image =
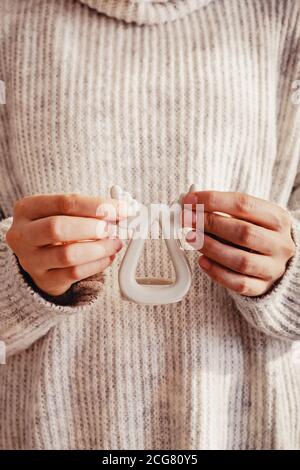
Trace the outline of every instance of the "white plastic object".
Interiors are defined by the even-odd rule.
[[[136,215],[139,209],[139,202],[132,198],[132,196],[127,192],[123,191],[121,187],[117,185],[113,185],[110,190],[111,196],[114,199],[120,200],[124,200],[127,204],[128,208],[128,215],[129,217],[134,216]]]
[[[175,282],[169,279],[155,278],[136,278],[136,271],[138,264],[145,242],[145,238],[132,238],[129,243],[121,264],[119,271],[119,287],[123,298],[140,304],[147,304],[158,305],[175,303],[181,301],[190,289],[192,281],[192,272],[186,255],[178,239],[173,238],[174,232],[174,214],[172,214],[167,234],[165,230],[161,215],[158,220],[175,272]],[[118,186],[111,187],[111,197],[122,200],[126,200],[129,205],[129,214],[134,215],[134,211],[138,212],[138,203]]]

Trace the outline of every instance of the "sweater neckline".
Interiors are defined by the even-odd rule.
[[[97,11],[110,17],[130,23],[135,23],[139,25],[151,25],[164,23],[178,19],[196,10],[206,6],[214,0],[78,0],[82,3]]]

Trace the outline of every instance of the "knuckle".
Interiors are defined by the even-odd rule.
[[[213,231],[215,227],[215,217],[213,213],[207,212],[205,215],[205,219],[206,229],[209,231]]]
[[[284,249],[284,254],[287,259],[293,258],[292,257],[295,255],[296,251],[296,247],[293,241],[289,242],[290,243],[285,244]]]
[[[80,280],[82,276],[81,275],[81,271],[80,266],[72,266],[68,271],[69,275],[69,279],[74,282]]]
[[[241,256],[237,263],[237,270],[243,273],[247,273],[251,271],[251,267],[252,263],[250,261],[249,257],[246,255],[241,255]]]
[[[244,224],[246,225],[241,225],[241,227],[238,231],[237,237],[238,241],[239,244],[243,245],[247,245],[252,241],[253,237],[253,231],[252,226]]]
[[[56,241],[60,241],[62,237],[63,229],[61,218],[58,216],[53,216],[48,219],[48,224],[47,231],[51,240]]]
[[[276,231],[281,231],[285,228],[286,224],[284,220],[284,218],[281,213],[279,214],[278,215],[277,213],[273,215],[273,226]]]
[[[71,244],[69,245],[65,245],[63,246],[60,254],[60,258],[63,264],[67,266],[71,266],[76,265],[77,255],[77,250]]]
[[[215,207],[217,200],[217,192],[215,191],[210,191],[210,194],[209,192],[207,200],[208,206],[213,207]]]
[[[238,211],[243,214],[246,214],[255,210],[255,203],[254,199],[245,194],[241,193],[238,193],[237,195],[236,206]]]
[[[277,277],[276,274],[276,269],[274,269],[274,270],[269,267],[270,268],[265,268],[262,274],[263,274],[263,279],[269,282],[273,281],[275,277],[277,279],[281,277],[280,271],[279,270]]]
[[[292,220],[290,215],[288,211],[285,209],[277,206],[278,211],[274,211],[273,216],[273,225],[275,230],[277,231],[290,230],[292,225]]]
[[[249,294],[250,290],[249,289],[249,285],[247,279],[245,278],[246,279],[241,279],[238,283],[235,290],[240,294],[242,295],[246,295]]]
[[[68,215],[69,214],[73,214],[75,210],[77,200],[77,196],[78,195],[70,193],[72,194],[66,194],[62,195],[59,201],[59,211],[60,213]]]

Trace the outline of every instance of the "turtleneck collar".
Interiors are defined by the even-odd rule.
[[[84,4],[85,4],[101,13],[119,20],[123,20],[129,23],[133,22],[140,25],[145,24],[157,24],[175,20],[207,5],[214,0],[79,0]]]

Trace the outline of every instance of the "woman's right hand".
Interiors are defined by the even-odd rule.
[[[122,247],[122,242],[116,238],[112,238],[109,234],[109,227],[127,216],[127,207],[123,201],[72,194],[55,194],[51,195],[39,195],[26,197],[20,200],[15,204],[13,216],[13,223],[6,236],[7,243],[16,255],[22,268],[26,271],[37,286],[48,295],[58,296],[63,294],[76,282],[101,272],[111,265],[115,255]]]

